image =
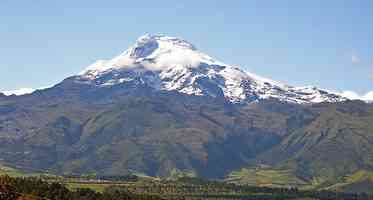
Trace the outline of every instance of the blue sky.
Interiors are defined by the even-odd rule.
[[[186,39],[202,51],[226,63],[240,66],[254,73],[293,85],[312,85],[336,91],[352,90],[362,95],[373,89],[373,0],[357,1],[323,0],[303,1],[254,1],[242,0],[218,1],[206,0],[170,1],[166,0],[146,1],[107,0],[103,1],[67,0],[60,1],[46,0],[20,1],[14,0],[1,0],[0,5],[0,91],[28,87],[36,88],[51,85],[60,81],[65,77],[78,73],[96,60],[112,58],[124,50],[140,36],[146,33],[161,33]]]

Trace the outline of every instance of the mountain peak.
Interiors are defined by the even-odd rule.
[[[240,68],[224,64],[205,54],[199,51],[190,43],[183,39],[158,34],[156,35],[147,34],[137,39],[136,42],[121,54],[110,60],[104,60],[98,61],[90,66],[78,77],[78,81],[93,84],[97,86],[104,87],[120,84],[124,85],[128,83],[144,84],[156,90],[177,91],[181,93],[200,96],[204,95],[213,97],[224,98],[232,102],[248,102],[271,98],[275,98],[283,101],[295,103],[307,103],[332,102],[343,101],[345,98],[314,87],[294,87],[283,84],[246,72]]]
[[[149,34],[145,34],[137,39],[136,43],[135,43],[134,47],[139,48],[147,47],[151,46],[152,47],[158,47],[163,46],[163,47],[167,46],[170,48],[183,48],[192,50],[196,50],[196,49],[193,44],[181,38],[167,36],[162,34],[154,34],[156,35]]]
[[[172,37],[160,34],[153,35],[149,34],[139,37],[136,41],[136,43],[123,53],[121,56],[128,57],[135,60],[148,58],[151,55],[156,52],[159,54],[164,53],[171,53],[175,51],[179,51],[179,53],[183,51],[196,51],[197,49],[192,44],[185,40],[180,38]]]
[[[146,35],[139,37],[134,44],[118,56],[110,60],[100,60],[88,67],[81,75],[85,74],[96,75],[99,73],[114,69],[114,70],[134,67],[139,65],[153,71],[157,71],[167,69],[170,67],[182,67],[191,68],[199,66],[200,63],[217,64],[223,65],[209,56],[197,50],[194,45],[184,39],[157,34],[156,35],[146,34]]]

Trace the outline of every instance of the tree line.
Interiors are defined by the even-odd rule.
[[[197,178],[182,178],[172,181],[162,181],[132,184],[131,186],[110,186],[100,193],[90,189],[81,188],[74,190],[70,190],[63,184],[56,182],[48,182],[39,178],[32,177],[28,178],[15,178],[3,175],[0,179],[0,200],[160,200],[164,199],[183,200],[206,199],[237,199],[260,200],[293,200],[304,199],[327,200],[369,200],[373,198],[367,194],[351,194],[328,191],[305,191],[294,188],[273,188],[238,185],[215,181],[209,181]]]
[[[90,189],[81,188],[74,191],[69,190],[65,185],[58,183],[54,182],[50,183],[38,178],[15,178],[7,176],[2,176],[0,179],[0,199],[3,200],[161,200],[163,199],[156,195],[137,194],[133,194],[129,192],[124,188],[120,187],[110,187],[106,189],[103,193],[96,192]]]

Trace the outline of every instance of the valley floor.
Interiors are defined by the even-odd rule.
[[[246,186],[213,181],[208,181],[197,178],[192,178],[184,177],[177,180],[161,180],[139,179],[135,181],[111,181],[51,176],[29,177],[17,177],[2,176],[0,179],[0,196],[1,200],[46,200],[50,199],[61,200],[118,200],[126,199],[141,200],[151,199],[155,200],[159,199],[170,200],[225,199],[223,200],[236,199],[265,200],[345,200],[361,200],[366,200],[373,199],[373,197],[366,194],[351,194],[328,191],[299,190],[295,188],[274,188],[264,187]]]

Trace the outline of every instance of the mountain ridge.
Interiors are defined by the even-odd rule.
[[[308,103],[335,102],[347,100],[346,98],[334,93],[311,86],[301,87],[294,87],[271,80],[243,70],[238,67],[225,64],[199,51],[194,45],[183,39],[162,35],[154,35],[146,34],[136,40],[135,44],[131,46],[121,54],[110,60],[99,60],[97,61],[75,76],[77,82],[95,85],[101,87],[109,87],[116,84],[123,84],[127,82],[135,81],[139,84],[146,84],[157,90],[176,91],[191,95],[206,95],[225,98],[232,102],[239,103],[258,101],[263,99],[274,98],[284,101],[295,103]],[[32,93],[30,89],[25,94]]]
[[[190,95],[208,95],[216,97],[220,96],[225,98],[232,102],[238,103],[247,102],[270,98],[276,98],[282,101],[286,101],[296,103],[309,103],[332,102],[344,101],[346,98],[330,92],[313,87],[296,87],[290,86],[246,72],[239,68],[225,64],[199,51],[195,46],[183,39],[161,35],[148,35],[139,38],[135,44],[118,56],[108,61],[98,61],[90,66],[78,75],[78,81],[93,84],[97,86],[109,86],[123,83],[135,80],[142,84],[147,84],[157,90],[165,90],[169,91],[173,90]]]

